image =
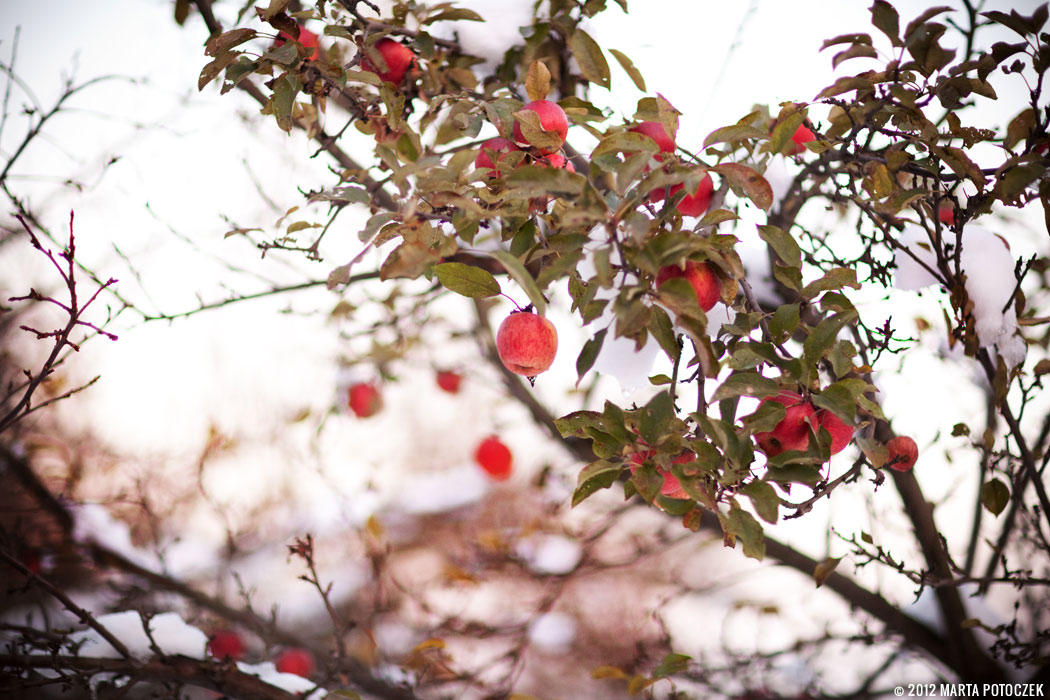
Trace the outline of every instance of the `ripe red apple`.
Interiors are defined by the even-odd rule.
[[[711,266],[707,263],[699,263],[689,259],[684,270],[675,264],[662,267],[658,270],[655,281],[657,289],[669,279],[681,277],[689,281],[696,293],[699,306],[705,311],[712,309],[720,298],[721,290],[721,282]]]
[[[556,328],[546,319],[532,312],[512,312],[501,324],[497,331],[496,340],[497,351],[505,367],[514,373],[531,378],[547,370],[553,362],[557,351],[558,341]]]
[[[512,466],[512,454],[509,448],[495,436],[489,436],[480,443],[476,449],[474,458],[477,464],[492,478],[497,481],[507,480],[511,476]]]
[[[475,159],[475,168],[479,168],[483,167],[492,169],[490,177],[502,177],[501,171],[496,167],[496,163],[502,161],[509,152],[522,151],[516,144],[508,139],[499,137],[486,140],[481,146],[481,149]],[[497,154],[495,163],[491,154]]]
[[[677,208],[680,214],[697,217],[703,215],[709,207],[714,191],[713,179],[706,174],[699,184],[694,194],[685,196],[679,201]],[[665,189],[654,189],[649,196],[649,201],[653,203],[662,201],[666,195]],[[672,196],[681,191],[685,185],[679,184],[671,187],[669,191]]]
[[[557,169],[564,169],[572,173],[576,172],[572,162],[562,155],[555,153],[549,153],[535,160],[535,164],[547,167],[551,167]]]
[[[212,634],[208,643],[208,648],[212,656],[219,660],[230,659],[236,661],[242,659],[245,649],[244,642],[238,633],[232,630],[226,629],[219,629]]]
[[[794,392],[782,391],[778,395],[761,399],[760,405],[772,401],[782,404],[786,410],[785,418],[778,423],[772,431],[759,432],[754,434],[758,447],[769,457],[774,457],[785,451],[794,450],[808,450],[810,436],[809,430],[815,411],[814,407],[799,394]]]
[[[310,651],[300,648],[289,648],[282,651],[275,660],[275,665],[277,670],[282,673],[290,673],[306,678],[312,675],[316,666],[314,656]]]
[[[291,41],[296,41],[306,48],[313,48],[314,50],[307,58],[307,60],[317,60],[319,56],[319,39],[317,35],[304,27],[300,27],[298,40],[286,31],[280,31],[278,37],[274,42],[274,46],[278,47],[284,44],[286,40]]]
[[[848,424],[833,413],[825,409],[818,409],[815,415],[817,422],[817,429],[822,428],[827,429],[832,439],[830,450],[830,454],[834,455],[843,450],[848,445],[852,438],[853,434],[853,427]]]
[[[372,383],[355,383],[348,388],[348,405],[358,418],[367,418],[377,413],[382,407],[382,399],[377,388]]]
[[[941,223],[950,226],[954,226],[955,222],[955,206],[953,202],[949,200],[942,200],[938,208],[938,218]]]
[[[454,394],[458,393],[462,379],[461,375],[453,371],[445,370],[437,372],[436,380],[439,387],[446,392]]]
[[[566,113],[556,102],[545,100],[536,100],[524,105],[523,109],[535,112],[539,117],[541,127],[544,131],[552,132],[558,136],[561,142],[565,141],[569,124]],[[516,121],[514,127],[514,139],[521,144],[529,144],[521,129],[520,124]]]
[[[802,153],[807,150],[803,144],[816,140],[814,132],[802,123],[796,130],[791,139],[793,143],[788,149],[787,153],[790,155],[797,155]]]
[[[889,460],[886,465],[892,469],[903,472],[910,470],[914,465],[917,460],[918,454],[918,450],[916,442],[910,436],[896,436],[887,443],[887,447],[889,452]]]
[[[629,129],[629,132],[642,134],[649,137],[655,141],[659,148],[660,153],[655,156],[658,159],[662,159],[661,153],[673,153],[676,149],[676,145],[673,139],[668,135],[666,130],[661,122],[645,121]]]
[[[415,54],[410,48],[393,39],[387,37],[376,42],[374,47],[382,56],[387,66],[387,70],[383,71],[378,70],[366,55],[361,59],[361,70],[375,73],[382,81],[397,84],[401,83],[408,68],[415,60]]]
[[[40,574],[44,568],[44,554],[40,548],[26,545],[19,550],[19,557],[23,565],[33,574]]]
[[[665,478],[661,490],[661,495],[674,499],[688,500],[692,499],[681,486],[677,478],[671,472],[656,465],[657,471]],[[654,454],[654,450],[647,450],[643,452],[637,452],[631,456],[631,471],[633,474],[642,463]],[[691,451],[685,451],[673,460],[672,464],[679,464],[688,463],[696,460],[696,455]]]

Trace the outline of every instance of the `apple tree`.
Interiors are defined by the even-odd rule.
[[[755,108],[694,144],[676,138],[686,115],[661,94],[646,96],[625,116],[595,104],[596,92],[613,89],[611,59],[644,92],[646,80],[624,53],[605,46],[590,24],[599,14],[643,11],[625,0],[551,0],[535,3],[533,21],[497,61],[472,56],[446,27],[485,19],[456,3],[278,0],[236,10],[207,0],[177,0],[178,24],[208,29],[196,87],[254,100],[268,129],[305,133],[330,165],[330,182],[303,194],[303,209],[278,222],[256,245],[265,256],[302,256],[317,266],[348,337],[387,329],[397,342],[347,345],[348,363],[391,380],[418,345],[446,342],[417,319],[468,308],[479,354],[544,433],[576,460],[575,486],[564,507],[608,509],[612,492],[628,511],[656,515],[673,541],[720,540],[738,558],[778,562],[837,596],[863,620],[860,632],[794,640],[786,648],[710,660],[668,641],[640,663],[592,662],[593,697],[645,693],[652,697],[775,696],[762,675],[774,672],[776,656],[838,645],[875,649],[881,662],[847,690],[828,691],[817,677],[791,693],[856,697],[886,694],[906,678],[882,673],[903,658],[923,665],[923,678],[968,682],[1046,681],[1050,505],[1045,479],[1050,426],[1041,377],[1050,372],[1046,245],[1031,236],[1038,207],[1050,234],[1050,109],[1043,89],[1050,62],[1047,4],[1021,11],[985,10],[969,0],[908,15],[886,0],[873,0],[869,25],[823,43],[836,78],[817,95]],[[455,687],[473,697],[515,697],[516,663],[494,678],[464,671],[441,653],[444,635],[471,636],[471,629],[439,628],[403,662],[406,682],[396,682],[346,652],[350,624],[333,610],[334,635],[308,675],[322,689],[374,697],[438,697]],[[887,409],[886,376],[929,343],[942,346],[936,362],[968,367],[970,383],[986,396],[986,414],[970,416],[945,395],[927,401],[951,431],[923,443]],[[903,544],[864,529],[822,528],[835,545],[820,555],[780,533],[848,494],[896,510],[906,524]],[[129,670],[127,658],[91,667],[91,674],[124,673],[156,683],[206,685],[238,697],[284,697],[228,665],[209,660],[179,668],[160,655]],[[95,551],[97,560],[204,607],[232,624],[296,647],[311,646],[247,609],[224,604],[107,551]],[[949,449],[967,469],[969,523],[948,521],[924,492],[923,466]],[[592,399],[612,350],[628,348],[649,380],[642,400]],[[33,667],[83,673],[81,661],[43,658],[49,640],[26,632],[2,663],[30,683]],[[935,613],[927,619],[896,606],[863,574],[876,569],[925,595]],[[994,625],[971,611],[974,599],[1013,589],[1014,619]],[[550,387],[555,350],[579,336],[574,386]],[[325,597],[308,534],[290,548],[308,569],[305,578]],[[8,454],[26,491],[54,501],[21,456]],[[7,551],[3,559],[31,584],[62,593]],[[375,388],[349,398],[362,419],[380,408]],[[357,253],[333,261],[338,235],[357,235]],[[13,424],[35,388],[33,377],[4,420]],[[1009,120],[997,125],[982,110],[1005,101]],[[372,309],[346,298],[361,285],[371,290]],[[923,300],[940,315],[904,319]],[[538,390],[566,392],[555,408]],[[495,317],[502,296],[516,307]],[[755,669],[756,679],[739,682],[741,669]],[[364,222],[347,234],[345,220]]]

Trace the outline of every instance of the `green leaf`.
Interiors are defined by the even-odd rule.
[[[741,492],[748,496],[755,510],[762,519],[771,524],[775,524],[778,520],[780,500],[772,486],[764,481],[754,480],[741,489]]]
[[[605,337],[608,329],[600,329],[592,338],[585,342],[576,362],[576,368],[578,376],[577,385],[578,386],[583,377],[593,366],[601,349]]]
[[[626,73],[627,73],[639,91],[645,92],[646,88],[643,76],[633,64],[631,60],[623,53],[615,49],[609,49],[609,51],[617,60]]]
[[[760,403],[755,412],[742,418],[742,421],[752,434],[759,432],[771,431],[785,418],[786,412],[785,407],[777,401],[770,401],[768,402]]]
[[[761,561],[765,554],[765,543],[762,525],[749,513],[738,506],[732,506],[724,524],[725,531],[734,536],[742,543],[745,556]]]
[[[674,331],[672,323],[669,316],[662,308],[654,306],[647,327],[650,333],[654,337],[669,359],[673,361],[680,355],[679,343]]]
[[[746,124],[735,124],[719,128],[709,134],[705,139],[703,143],[703,148],[720,143],[747,140],[764,140],[770,137],[765,131]]]
[[[838,333],[847,325],[857,318],[856,310],[835,314],[821,321],[810,333],[804,342],[804,354],[809,361],[815,362],[824,356],[832,346]]]
[[[791,267],[800,267],[802,262],[801,250],[792,236],[778,227],[771,225],[758,225],[758,231],[761,238],[772,247],[774,251],[783,263]]]
[[[576,488],[573,495],[571,504],[573,508],[598,490],[607,488],[615,482],[623,470],[622,463],[600,460],[586,466],[579,474]]]
[[[536,197],[553,195],[578,196],[583,192],[586,181],[582,176],[564,170],[535,165],[528,165],[517,168],[503,178],[510,189],[506,196],[512,199],[529,199]],[[525,109],[524,114],[531,115],[537,119],[534,112]]]
[[[669,653],[663,659],[659,665],[653,671],[653,678],[667,677],[685,670],[688,668],[688,663],[692,658],[691,656],[675,653]]]
[[[837,267],[828,271],[819,279],[805,286],[802,291],[802,297],[808,300],[813,299],[824,291],[837,290],[847,286],[859,290],[861,285],[857,282],[856,269]]]
[[[799,127],[805,120],[807,114],[803,111],[796,111],[779,120],[773,129],[770,137],[771,141],[770,146],[770,150],[774,153],[781,153],[785,150],[789,143],[792,143],[792,138]]]
[[[696,227],[701,228],[710,226],[714,226],[726,221],[735,220],[739,219],[738,215],[726,209],[716,209],[707,212],[698,223]]]
[[[800,305],[796,303],[792,304],[786,304],[777,308],[772,317],[769,324],[770,332],[775,342],[783,342],[793,334],[799,325],[800,317]]]
[[[594,411],[576,411],[555,420],[555,424],[563,437],[585,437],[585,428],[592,427],[602,426],[602,414]]]
[[[574,57],[579,65],[581,74],[585,79],[602,87],[609,88],[611,80],[609,66],[598,44],[587,33],[577,28],[570,38],[568,43]]]
[[[988,511],[997,516],[1004,510],[1010,499],[1010,492],[1008,487],[1000,480],[996,478],[989,481],[984,484],[981,489],[980,496],[982,504]]]
[[[616,439],[625,444],[634,442],[638,435],[626,427],[626,418],[623,410],[613,402],[606,400],[603,410],[602,417],[602,427],[611,435]]]
[[[440,21],[468,21],[485,22],[484,18],[480,15],[472,10],[461,8],[445,9],[438,13],[427,18],[423,24],[428,25]]]
[[[299,82],[295,75],[286,73],[277,79],[274,85],[272,98],[273,112],[279,127],[286,132],[290,132],[292,127],[292,110],[295,102],[295,98],[300,88]]]
[[[657,445],[668,429],[675,414],[674,406],[669,392],[661,391],[652,398],[640,411],[640,423],[639,428],[641,436],[649,445]]]
[[[473,298],[483,298],[498,295],[501,291],[500,285],[493,275],[487,271],[477,267],[457,262],[449,262],[436,265],[434,269],[440,283],[449,290],[466,297]]]
[[[521,288],[526,294],[539,314],[544,315],[546,307],[546,301],[540,289],[531,275],[519,259],[507,252],[498,250],[489,253],[503,265],[509,275]]]
[[[800,483],[813,488],[822,478],[819,468],[810,464],[792,463],[781,466],[769,466],[766,478],[778,484],[787,485],[794,483]]]
[[[777,394],[779,390],[777,383],[773,380],[752,371],[737,371],[730,375],[716,390],[712,396],[711,401],[715,402],[734,397],[745,396],[760,398]]]

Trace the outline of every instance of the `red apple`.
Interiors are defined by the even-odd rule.
[[[410,48],[391,38],[383,38],[375,43],[374,49],[381,54],[387,66],[387,70],[383,71],[378,70],[366,55],[361,59],[361,70],[375,73],[382,81],[398,84],[402,81],[407,70],[415,60],[415,54]]]
[[[803,144],[816,140],[815,133],[802,123],[796,130],[791,139],[793,143],[788,149],[787,153],[790,155],[798,155],[807,150]]]
[[[282,651],[275,660],[276,669],[280,672],[294,674],[306,678],[312,675],[316,666],[314,656],[310,651],[300,648],[289,648]]]
[[[938,208],[938,218],[941,223],[950,226],[954,226],[955,222],[955,206],[953,202],[949,200],[942,200]]]
[[[763,398],[760,403],[774,401],[785,406],[786,412],[785,418],[778,423],[772,431],[760,432],[754,434],[757,445],[768,457],[774,457],[785,451],[794,450],[804,451],[808,449],[810,436],[809,430],[815,411],[814,407],[799,394],[794,392],[782,391],[777,396]]]
[[[572,173],[576,173],[575,169],[570,160],[560,154],[554,153],[549,153],[535,160],[535,164],[547,167],[551,167],[557,169],[564,169]]]
[[[480,443],[476,449],[474,458],[477,464],[492,478],[497,481],[505,481],[511,476],[512,456],[510,449],[495,436],[489,436]]]
[[[372,383],[355,383],[348,388],[348,405],[358,418],[367,418],[377,413],[382,407],[382,399],[377,388]]]
[[[19,550],[19,557],[23,565],[33,574],[40,574],[44,568],[44,555],[40,548],[26,545]]]
[[[711,266],[707,263],[699,263],[689,259],[684,270],[675,264],[662,267],[658,270],[655,281],[658,288],[669,279],[681,277],[689,281],[696,293],[699,306],[705,311],[712,309],[720,298],[721,290],[721,282]]]
[[[446,370],[444,371],[439,371],[436,376],[436,380],[439,387],[446,392],[454,394],[458,393],[462,379],[462,376],[456,372]]]
[[[558,341],[556,328],[546,319],[534,313],[524,311],[511,313],[501,324],[496,334],[496,347],[501,360],[506,368],[515,373],[528,377],[533,377],[547,370],[553,362],[557,351]]]
[[[842,451],[848,445],[852,438],[853,432],[853,427],[841,419],[833,413],[825,409],[817,409],[816,414],[817,428],[823,428],[827,429],[832,439],[830,450],[830,454],[836,454]]]
[[[296,41],[304,47],[314,49],[312,53],[307,57],[307,60],[317,60],[319,56],[319,40],[318,36],[306,28],[300,27],[298,40],[287,32],[281,30],[278,37],[274,42],[274,46],[280,46],[284,44],[286,40],[291,41]]]
[[[710,175],[705,175],[699,184],[694,194],[685,196],[678,202],[677,209],[681,214],[690,216],[699,217],[709,209],[714,189],[713,181]],[[650,191],[649,201],[653,203],[662,201],[666,195],[665,189],[661,188]],[[679,184],[671,187],[669,191],[672,196],[681,191],[685,185]]]
[[[221,629],[214,632],[211,636],[208,645],[208,649],[213,657],[220,660],[229,659],[236,661],[242,659],[245,649],[244,642],[238,633],[232,630],[226,629]]]
[[[566,113],[557,103],[549,100],[536,100],[524,105],[523,109],[535,112],[539,116],[540,124],[543,130],[557,135],[561,142],[565,141],[569,124]],[[529,144],[521,129],[520,124],[516,121],[514,127],[514,139],[521,144]]]
[[[501,171],[496,167],[496,163],[502,161],[508,153],[521,150],[516,144],[508,139],[497,137],[486,141],[481,145],[481,149],[475,159],[475,168],[479,168],[483,167],[492,169],[490,177],[502,177]],[[492,158],[493,153],[497,156],[495,163]]]
[[[681,486],[677,478],[671,472],[660,467],[656,466],[658,472],[665,478],[661,490],[661,495],[674,499],[688,500],[692,499]],[[637,452],[631,456],[632,464],[630,468],[632,473],[655,453],[652,449],[642,452]],[[685,451],[673,460],[672,464],[679,464],[688,463],[696,460],[696,454],[690,451]]]
[[[629,132],[638,133],[649,137],[655,141],[658,146],[660,153],[673,153],[676,149],[676,145],[673,139],[668,135],[666,130],[661,122],[645,121],[629,129]],[[662,155],[658,154],[654,157],[658,159],[662,159]]]
[[[886,465],[895,470],[903,472],[910,470],[914,465],[917,460],[918,454],[918,450],[916,442],[910,437],[906,436],[896,436],[887,443],[887,447],[889,452],[889,459]]]

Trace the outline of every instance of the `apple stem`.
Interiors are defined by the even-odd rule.
[[[531,312],[534,306],[531,303],[524,307],[521,307],[513,298],[508,295],[504,293],[500,292],[500,296],[502,296],[509,300],[514,306],[515,310],[510,313]]]

